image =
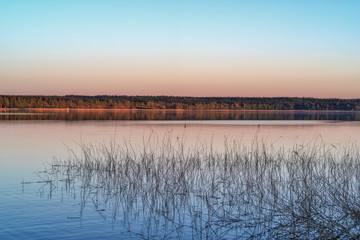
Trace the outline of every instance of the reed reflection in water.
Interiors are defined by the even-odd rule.
[[[170,120],[168,121],[177,120],[307,120],[340,121],[360,121],[360,112],[322,111],[228,111],[206,110],[202,111],[190,110],[191,111],[183,110],[110,110],[75,110],[77,109],[70,110],[32,109],[21,109],[17,110],[9,110],[5,112],[0,112],[0,121],[21,120],[61,120],[72,121],[95,120]]]
[[[124,238],[131,237],[151,239],[169,238],[220,239],[234,239],[293,238],[299,239],[326,238],[356,239],[360,237],[360,159],[359,148],[356,144],[338,145],[327,145],[318,139],[305,145],[296,145],[291,150],[277,149],[255,139],[251,145],[246,146],[236,141],[226,141],[224,151],[216,152],[205,141],[189,147],[182,139],[166,136],[162,139],[149,138],[141,145],[131,145],[128,141],[121,144],[110,143],[103,145],[82,144],[79,155],[69,148],[69,158],[65,160],[54,159],[49,168],[38,174],[49,187],[43,187],[41,191],[50,195],[59,194],[59,189],[65,189],[66,194],[73,196],[80,196],[80,218],[87,207],[91,206],[105,219],[111,217],[115,227],[121,226]]]

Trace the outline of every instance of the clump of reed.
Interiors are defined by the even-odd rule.
[[[128,142],[121,144],[112,143],[102,145],[82,144],[79,155],[72,151],[68,159],[64,160],[54,159],[50,169],[46,171],[53,183],[61,178],[69,192],[73,192],[75,187],[80,192],[82,208],[90,203],[103,216],[112,216],[114,222],[120,222],[128,234],[144,238],[176,238],[189,237],[197,239],[269,239],[278,238],[301,239],[356,239],[360,237],[360,159],[359,148],[356,144],[330,145],[318,141],[294,146],[290,149],[275,149],[264,142],[255,140],[251,145],[244,145],[237,141],[225,141],[224,151],[216,151],[205,143],[188,146],[182,140],[166,137],[159,142],[150,138],[141,145],[133,145]]]

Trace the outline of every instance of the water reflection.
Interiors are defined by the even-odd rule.
[[[258,239],[262,238],[331,239],[355,239],[360,237],[360,156],[358,146],[349,144],[344,146],[313,142],[306,145],[296,145],[291,151],[276,150],[259,141],[255,141],[247,147],[236,142],[226,142],[224,152],[216,152],[204,145],[191,148],[184,147],[182,140],[165,139],[161,142],[153,145],[151,139],[142,146],[133,146],[127,143],[120,145],[83,145],[79,155],[72,153],[67,160],[54,160],[47,171],[40,173],[41,181],[50,185],[42,188],[41,192],[46,192],[51,198],[60,189],[65,189],[66,194],[79,197],[80,219],[88,206],[95,208],[101,218],[112,218],[115,226],[121,226],[124,238],[131,237],[150,239],[186,238],[203,239]]]
[[[10,120],[62,120],[71,121],[94,120],[319,120],[342,121],[360,121],[360,112],[313,111],[192,111],[170,110],[61,110],[42,110],[9,110],[5,112],[0,112],[0,120],[5,121]]]

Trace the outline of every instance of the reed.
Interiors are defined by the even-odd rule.
[[[148,239],[159,238],[232,239],[271,239],[276,238],[299,239],[356,239],[360,237],[360,159],[359,148],[356,144],[330,145],[318,141],[302,145],[296,145],[286,151],[284,148],[276,149],[257,139],[251,145],[244,145],[237,141],[225,141],[224,151],[216,151],[205,143],[187,147],[183,140],[165,137],[161,140],[146,139],[142,145],[133,145],[128,142],[121,144],[111,143],[102,145],[82,144],[79,155],[72,151],[68,159],[62,160],[54,159],[50,169],[44,172],[51,183],[64,184],[69,194],[76,190],[81,196],[80,204],[82,208],[90,204],[103,216],[111,216],[114,222],[119,222],[129,235]]]

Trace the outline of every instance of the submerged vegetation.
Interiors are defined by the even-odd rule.
[[[339,110],[356,111],[360,110],[360,99],[326,99],[278,97],[273,98],[239,97],[186,97],[164,96],[82,96],[71,95],[67,96],[0,96],[0,108],[65,108],[102,109],[176,109],[199,110]]]
[[[55,191],[61,186],[68,194],[80,195],[80,213],[88,206],[96,209],[101,217],[112,217],[115,226],[121,225],[124,236],[148,239],[159,238],[227,239],[271,239],[276,238],[299,239],[359,239],[360,232],[360,155],[358,146],[354,144],[340,145],[328,145],[319,141],[302,145],[297,145],[290,149],[278,149],[256,140],[248,147],[236,141],[225,141],[224,151],[214,151],[211,145],[202,142],[190,147],[180,139],[173,139],[169,136],[161,140],[147,139],[143,145],[117,144],[113,142],[107,145],[82,144],[79,155],[69,148],[69,158],[65,160],[55,159],[48,169],[40,175],[43,180],[52,186],[50,191]]]

